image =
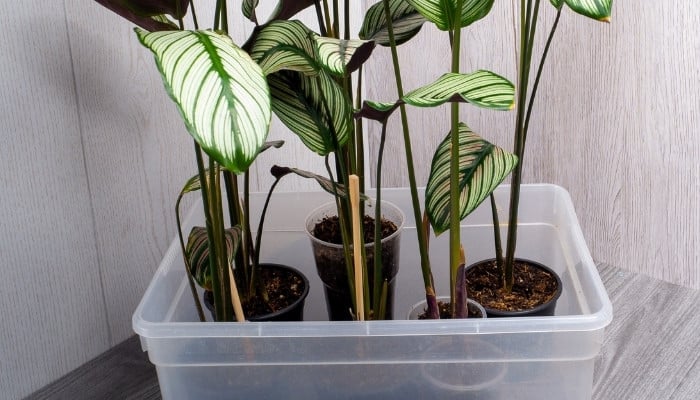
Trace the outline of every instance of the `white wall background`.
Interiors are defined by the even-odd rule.
[[[20,398],[64,374],[131,335],[131,314],[174,234],[173,203],[184,181],[195,172],[190,140],[163,89],[150,55],[136,43],[130,24],[90,0],[38,1],[13,2],[1,15],[0,55],[0,268],[3,278],[0,288],[0,390],[4,398]],[[689,0],[681,2],[616,2],[612,25],[588,22],[566,11],[554,46],[528,146],[526,181],[558,183],[570,190],[594,259],[700,289],[697,242],[700,237],[700,171],[697,111],[700,107],[700,39],[695,33],[700,25],[700,9]],[[510,77],[515,76],[511,2],[500,0],[487,20],[465,31],[463,71],[486,67]],[[406,89],[426,83],[448,69],[446,38],[429,27],[413,43],[399,50],[405,62]],[[425,182],[432,150],[447,131],[446,110],[413,115],[411,119],[420,182]],[[322,171],[321,160],[305,151],[296,139],[276,129],[270,138],[287,138],[286,151],[265,154],[255,172],[255,187],[265,187],[271,161]],[[511,148],[512,114],[480,111],[464,106],[463,117],[476,130],[506,148]],[[369,98],[395,99],[388,53],[379,49],[367,72]],[[405,185],[400,135],[393,129],[388,150],[397,157],[386,162],[385,185]],[[285,190],[314,189],[311,182],[289,181]]]

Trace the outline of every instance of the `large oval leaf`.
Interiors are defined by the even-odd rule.
[[[256,157],[267,136],[271,119],[271,111],[269,89],[259,66],[227,36],[208,31],[173,31],[149,33],[137,28],[138,39],[153,52],[168,93],[176,104],[190,133],[208,155],[232,172],[239,173],[245,171]]]
[[[206,227],[194,227],[189,235],[185,253],[190,268],[190,272],[194,279],[201,287],[207,290],[212,290],[212,284],[211,271],[209,259],[209,245]],[[240,243],[242,234],[240,227],[236,226],[225,230],[225,238],[228,264],[231,265]]]
[[[306,76],[300,73],[292,71],[282,71],[268,76],[268,81],[272,97],[272,109],[278,117],[290,130],[296,134],[309,149],[321,155],[326,155],[336,150],[335,143],[336,139],[339,146],[343,146],[349,138],[351,126],[350,120],[352,109],[349,101],[342,89],[325,70],[321,70],[317,76]]]
[[[463,0],[461,14],[457,9],[457,1],[453,0],[406,0],[419,12],[428,20],[432,22],[441,30],[445,31],[468,26],[486,16],[490,11],[495,0]]]
[[[517,164],[518,157],[488,142],[473,132],[464,124],[459,123],[459,174],[460,206],[460,220],[464,219],[471,212],[502,182]],[[430,175],[426,188],[426,210],[431,224],[437,236],[450,228],[450,172],[451,146],[450,133],[439,145],[433,158]]]
[[[580,14],[596,20],[607,22],[611,21],[612,1],[614,0],[562,0],[574,11]],[[561,3],[561,0],[558,2]]]
[[[390,12],[395,42],[398,45],[405,43],[419,32],[426,20],[414,7],[409,4],[407,0],[389,0]],[[386,15],[384,7],[384,1],[382,0],[369,8],[366,13],[359,34],[360,38],[366,40],[372,40],[377,44],[383,46],[390,46]]]

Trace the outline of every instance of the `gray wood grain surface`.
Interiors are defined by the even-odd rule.
[[[595,367],[593,400],[686,400],[697,399],[700,392],[700,332],[700,291],[682,287],[618,268],[602,264],[598,268],[613,305],[614,319],[606,330],[603,346]],[[25,400],[56,399],[143,399],[161,399],[155,370],[141,350],[138,340],[135,336],[53,384],[30,396]]]

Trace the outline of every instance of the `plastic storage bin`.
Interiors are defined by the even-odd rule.
[[[163,399],[353,399],[364,398],[391,399],[591,399],[594,360],[600,351],[605,328],[613,317],[611,304],[583,239],[569,195],[564,189],[551,185],[523,185],[521,199],[518,256],[542,262],[559,272],[565,287],[553,317],[417,321],[327,322],[322,285],[316,274],[308,239],[303,230],[306,213],[329,199],[328,193],[275,193],[267,219],[261,260],[289,264],[303,271],[312,283],[303,323],[199,323],[185,276],[179,245],[174,240],[133,316],[133,326],[157,371]],[[394,315],[403,317],[411,306],[422,299],[423,286],[418,261],[415,228],[407,189],[386,189],[382,197],[401,207],[408,218],[402,240]],[[462,222],[463,240],[469,262],[494,256],[490,208],[488,202]],[[447,234],[431,241],[431,258],[438,294],[448,293]],[[508,186],[503,186],[495,192],[502,222],[507,220]],[[200,207],[196,204],[187,220],[186,233],[194,221],[201,221]]]

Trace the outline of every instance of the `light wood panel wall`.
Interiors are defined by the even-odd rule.
[[[698,109],[700,105],[700,37],[696,34],[700,21],[700,9],[690,0],[680,2],[615,2],[612,24],[591,22],[566,9],[553,43],[531,128],[525,161],[524,181],[555,183],[567,188],[572,195],[587,242],[595,259],[686,286],[700,288],[700,275],[698,241],[700,237],[700,140],[698,136]],[[463,72],[485,67],[512,78],[516,75],[512,7],[517,1],[499,1],[486,19],[465,30],[462,63]],[[449,69],[449,47],[444,33],[425,27],[419,37],[399,49],[407,90],[428,82]],[[448,106],[440,110],[411,110],[410,121],[420,184],[426,184],[432,152],[448,130]],[[469,106],[462,106],[462,117],[474,130],[507,149],[512,149],[513,114],[477,110]],[[391,77],[385,76],[391,65],[388,51],[379,51],[368,71],[367,97],[388,100],[396,97]],[[394,120],[390,130],[384,184],[407,185],[399,120]],[[539,30],[544,35],[553,21],[553,8],[543,2],[547,9]],[[376,137],[379,129],[375,127],[369,135]]]
[[[150,53],[138,44],[130,24],[91,0],[66,0],[59,2],[28,1],[15,4],[10,12],[1,12],[0,21],[7,32],[0,39],[0,125],[2,130],[0,152],[0,248],[3,282],[0,286],[0,368],[0,398],[19,398],[59,377],[133,334],[131,323],[132,314],[171,240],[175,237],[174,201],[185,180],[196,173],[191,140],[165,90]],[[301,142],[275,121],[269,140],[286,140],[283,150],[268,151],[252,168],[252,190],[265,190],[272,181],[268,168],[274,163],[322,172],[323,160],[307,151]],[[289,177],[277,190],[316,190],[314,182]],[[200,18],[208,20],[214,2],[205,2],[199,8]],[[233,34],[239,41],[250,32],[251,25],[241,25]]]
[[[164,91],[150,55],[136,43],[130,25],[90,0],[38,1],[15,2],[10,12],[0,13],[4,33],[0,41],[0,141],[0,253],[3,282],[0,286],[0,391],[6,398],[18,398],[71,370],[131,334],[131,314],[175,232],[172,209],[176,195],[185,179],[194,173],[190,141]],[[564,17],[547,71],[527,156],[526,181],[559,183],[572,193],[587,240],[596,259],[696,288],[700,286],[696,246],[700,233],[698,194],[700,187],[700,141],[697,137],[699,37],[693,33],[700,22],[700,11],[688,0],[672,5],[661,2],[616,2],[613,24],[607,26],[582,20],[569,12]],[[515,70],[511,3],[501,0],[487,20],[465,31],[464,71],[485,67],[512,78]],[[434,29],[425,28],[418,39],[401,50],[407,90],[434,79],[449,68],[447,39]],[[267,168],[274,162],[323,172],[322,160],[306,151],[299,141],[275,123],[270,139],[287,139],[285,150],[265,153],[253,171],[253,189],[262,190],[271,182]],[[445,109],[410,114],[420,182],[425,183],[432,151],[448,130]],[[463,117],[477,131],[505,147],[511,146],[512,114],[487,112],[464,106]],[[395,99],[387,52],[380,48],[366,73],[368,98]],[[384,184],[396,186],[406,184],[398,122],[392,121]],[[280,190],[316,189],[315,183],[291,178]],[[244,38],[248,26],[234,34]],[[367,135],[376,140],[376,126]]]

